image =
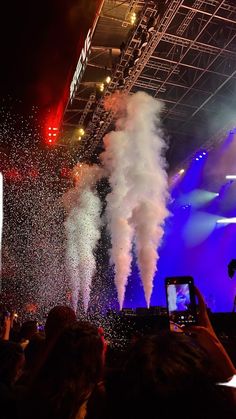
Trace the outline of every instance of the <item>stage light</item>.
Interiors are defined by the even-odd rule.
[[[135,12],[133,12],[130,17],[130,21],[132,25],[134,25],[136,21],[137,17]]]
[[[130,67],[126,67],[124,70],[123,75],[124,79],[128,78],[130,76],[132,69]]]
[[[111,77],[109,76],[107,76],[105,80],[108,85],[111,81]]]
[[[151,16],[147,24],[147,28],[148,32],[152,32],[156,29],[155,28],[157,22],[157,19],[153,16]]]
[[[136,48],[133,54],[133,64],[135,65],[138,61],[141,54],[141,50],[137,49]]]
[[[236,180],[236,175],[227,175],[224,177],[228,180]]]
[[[150,33],[146,32],[143,32],[141,36],[140,43],[140,48],[142,48],[146,47],[147,44],[150,37]]]
[[[181,174],[185,173],[185,169],[181,169],[178,173],[179,175],[183,175]]]
[[[104,90],[104,83],[101,83],[99,86],[100,93],[101,92],[105,91]]]
[[[198,161],[199,161],[199,160],[198,156],[195,160]]]
[[[232,224],[236,223],[236,217],[232,217],[230,218],[226,218],[218,219],[217,222],[219,224],[230,224],[234,223]]]
[[[58,134],[59,129],[56,127],[49,126],[47,129],[48,130],[47,135],[47,136],[46,140],[47,144],[51,146],[51,145],[55,144]]]
[[[84,136],[85,134],[85,132],[83,128],[79,128],[78,133],[80,137]]]

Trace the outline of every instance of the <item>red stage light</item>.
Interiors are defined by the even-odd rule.
[[[54,127],[50,126],[47,129],[46,140],[47,144],[51,146],[55,144],[57,140],[58,135],[58,131],[59,131],[57,127],[53,126]]]

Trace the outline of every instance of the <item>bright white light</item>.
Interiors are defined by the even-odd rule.
[[[185,172],[185,169],[181,169],[178,173],[181,175],[182,174]]]
[[[108,85],[111,81],[111,77],[109,76],[107,76],[105,82],[106,80],[106,82]]]
[[[236,375],[234,375],[231,379],[230,381],[222,383],[218,383],[218,385],[221,385],[231,387],[236,388]]]
[[[236,180],[236,175],[226,175],[225,178],[229,180]]]
[[[225,218],[219,219],[218,218],[217,223],[222,224],[229,224],[236,223],[236,217],[232,217],[230,218]]]
[[[130,17],[131,24],[132,24],[133,26],[136,21],[136,14],[137,13],[133,12]]]
[[[79,136],[83,137],[81,136],[84,136],[85,132],[83,128],[81,128],[78,130]]]
[[[199,161],[199,158],[194,159],[197,161]]]

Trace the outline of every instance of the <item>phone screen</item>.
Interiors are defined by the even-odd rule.
[[[178,278],[166,278],[166,288],[168,309],[169,317],[170,321],[176,323],[180,325],[185,325],[196,324],[196,307],[193,288],[193,279],[190,277],[181,277],[183,278],[176,277]]]

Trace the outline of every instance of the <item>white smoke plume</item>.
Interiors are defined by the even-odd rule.
[[[102,170],[96,165],[91,166],[84,164],[79,164],[74,168],[75,187],[69,190],[64,196],[64,205],[68,211],[68,215],[65,224],[67,239],[67,263],[70,276],[70,282],[72,298],[72,304],[75,312],[77,309],[79,295],[82,298],[84,310],[87,311],[89,303],[92,279],[96,269],[96,263],[94,255],[94,251],[100,236],[100,228],[101,224],[100,220],[101,204],[100,200],[96,193],[94,186],[102,175]]]
[[[153,278],[156,271],[158,256],[157,250],[160,245],[163,234],[164,219],[169,215],[166,205],[168,198],[168,179],[166,171],[166,164],[163,154],[166,146],[161,129],[161,121],[160,116],[163,107],[162,103],[143,92],[139,92],[131,96],[124,96],[118,95],[118,101],[113,96],[108,105],[117,115],[116,131],[108,134],[104,139],[105,151],[101,158],[104,166],[110,173],[109,180],[113,191],[107,197],[107,213],[111,234],[112,244],[111,259],[115,266],[115,280],[120,308],[123,306],[126,284],[130,273],[132,257],[131,252],[133,238],[135,242],[139,268],[143,284],[147,306],[149,306],[153,287]]]

